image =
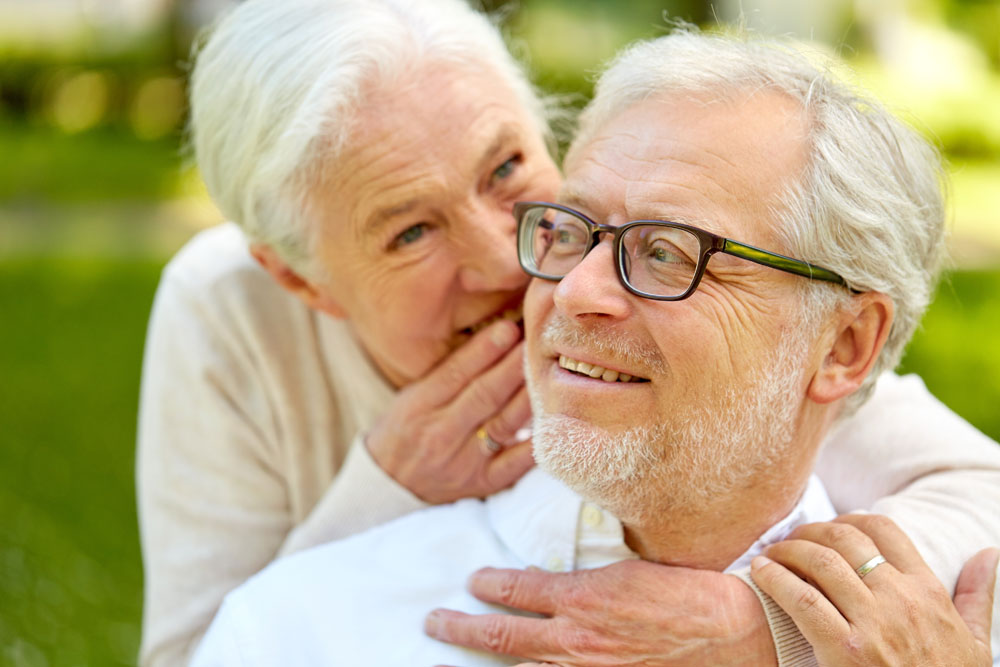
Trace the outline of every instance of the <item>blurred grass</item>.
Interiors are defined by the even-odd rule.
[[[919,373],[931,391],[946,404],[995,440],[1000,441],[1000,326],[1000,270],[954,271],[942,281],[937,295],[904,357],[899,371]]]
[[[0,665],[134,665],[138,644],[141,609],[141,569],[134,497],[134,449],[138,386],[145,325],[161,263],[50,258],[0,261],[0,307],[5,323],[0,329],[0,514],[5,520],[0,536]]]
[[[134,499],[134,446],[139,379],[144,330],[161,263],[151,260],[57,258],[0,260],[0,310],[7,325],[0,327],[0,425],[0,514],[6,521],[0,536],[0,665],[134,665],[139,640],[141,605],[141,569]],[[1000,318],[995,295],[1000,293],[1000,271],[964,271],[950,275],[905,358],[902,370],[919,373],[934,393],[994,439],[1000,439],[1000,415],[996,409],[1000,393],[1000,346],[995,345]]]

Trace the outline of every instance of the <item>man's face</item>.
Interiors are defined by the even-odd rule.
[[[535,414],[535,449],[538,462],[585,494],[624,515],[628,511],[614,495],[626,487],[630,495],[641,493],[643,480],[674,506],[739,486],[779,455],[793,434],[814,354],[798,331],[796,277],[729,256],[715,254],[697,291],[683,302],[658,302],[630,295],[616,278],[608,235],[560,283],[533,280],[525,301],[528,377]],[[566,166],[566,180],[559,200],[600,222],[618,225],[637,218],[682,221],[743,242],[779,252],[784,251],[774,228],[776,198],[805,165],[804,121],[797,105],[776,93],[760,92],[734,102],[653,99],[634,105],[602,128],[590,143],[573,151]],[[609,381],[565,368],[580,362],[633,376],[632,382]]]
[[[525,199],[552,198],[561,180],[530,117],[510,91],[488,71],[431,65],[393,89],[376,91],[366,102],[364,114],[343,152],[313,191],[313,205],[322,214],[317,252],[331,279],[323,290],[344,312],[377,365],[396,387],[418,378],[469,337],[472,330],[495,317],[519,310],[527,280],[518,267],[514,239],[513,202]]]

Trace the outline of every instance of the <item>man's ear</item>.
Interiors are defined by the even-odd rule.
[[[848,306],[841,311],[834,333],[834,338],[820,367],[814,375],[807,391],[809,398],[818,403],[829,403],[849,395],[858,389],[871,370],[888,336],[893,319],[894,309],[893,303],[887,295],[877,292],[865,292],[854,297]]]
[[[345,319],[347,315],[341,306],[321,287],[311,282],[288,266],[271,247],[264,244],[254,243],[249,246],[250,253],[255,259],[279,285],[299,298],[309,307],[320,311],[339,319]]]

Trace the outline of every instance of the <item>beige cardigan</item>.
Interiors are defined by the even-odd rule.
[[[310,310],[275,284],[254,262],[237,227],[229,223],[199,234],[165,267],[149,327],[142,381],[137,463],[139,512],[146,581],[141,664],[156,667],[185,664],[226,594],[278,556],[362,531],[423,506],[422,502],[387,476],[371,459],[359,438],[393,397],[393,390],[378,376],[346,324]],[[890,515],[906,530],[947,586],[953,586],[963,561],[978,548],[1000,541],[1000,448],[930,396],[918,378],[884,377],[872,401],[832,436],[817,468],[838,511],[864,507]]]

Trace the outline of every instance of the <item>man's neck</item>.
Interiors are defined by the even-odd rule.
[[[778,488],[769,483],[755,483],[753,490],[738,491],[695,508],[674,509],[666,508],[659,512],[647,514],[634,520],[624,520],[625,538],[629,547],[645,560],[686,567],[723,571],[750,547],[760,536],[790,513],[799,501],[809,478],[794,484],[784,483]]]
[[[724,570],[751,547],[761,536],[790,513],[796,506],[806,489],[822,439],[835,417],[834,406],[809,403],[797,417],[792,437],[783,445],[772,444],[771,457],[751,466],[747,460],[731,462],[735,466],[750,466],[735,478],[726,480],[724,490],[705,494],[708,483],[700,484],[689,476],[684,479],[664,479],[647,485],[649,497],[621,503],[643,511],[630,515],[628,508],[607,507],[623,522],[627,545],[645,560],[701,569]],[[685,495],[685,489],[696,495]]]

